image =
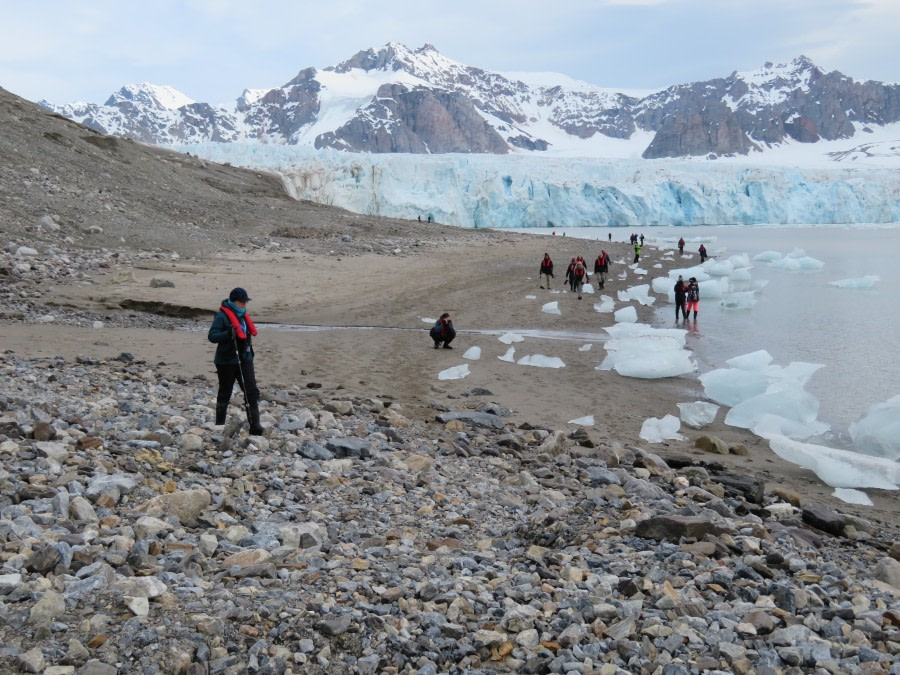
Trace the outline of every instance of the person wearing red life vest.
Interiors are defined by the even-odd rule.
[[[543,259],[541,260],[539,272],[539,277],[542,283],[541,288],[544,288],[543,282],[546,278],[546,288],[550,290],[550,280],[554,277],[553,270],[553,263],[548,253],[545,253]]]
[[[605,281],[609,268],[609,256],[605,250],[602,250],[595,261],[594,268],[594,273],[598,280],[599,289],[604,289]]]
[[[245,307],[250,300],[245,289],[236,287],[230,293],[228,298],[223,300],[208,333],[208,340],[217,345],[214,358],[219,384],[216,403],[215,424],[220,425],[225,423],[228,407],[235,382],[240,386],[246,398],[248,419],[251,435],[262,435],[264,431],[260,423],[258,403],[261,395],[257,386],[253,362],[255,357],[251,339],[257,335],[257,330]]]
[[[589,276],[583,263],[579,260],[576,264],[572,274],[575,281],[575,289],[578,295],[578,300],[582,299],[583,285],[589,281]]]

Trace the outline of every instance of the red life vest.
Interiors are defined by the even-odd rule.
[[[608,256],[605,252],[598,256],[597,262],[600,267],[605,267]]]
[[[541,265],[541,269],[549,269],[552,265],[552,260],[548,259],[542,259]]]
[[[573,271],[574,274],[577,279],[581,279],[586,274],[586,270],[582,267],[576,267]]]
[[[229,308],[223,305],[220,308],[229,320],[232,326],[234,327],[236,336],[241,339],[246,339],[247,336],[236,314]],[[258,332],[249,315],[245,313],[243,317],[249,332],[251,336],[256,336]]]

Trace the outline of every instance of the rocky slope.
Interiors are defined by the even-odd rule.
[[[284,86],[264,92],[247,90],[233,105],[218,106],[197,102],[170,88],[147,85],[123,87],[103,104],[41,104],[98,131],[155,144],[262,141],[370,152],[448,153],[504,153],[514,150],[536,152],[556,148],[593,155],[591,138],[638,139],[651,132],[653,138],[642,151],[645,158],[746,154],[788,141],[807,143],[851,137],[871,126],[900,121],[900,85],[870,81],[857,82],[836,71],[827,73],[805,57],[707,81],[676,85],[644,97],[636,97],[560,77],[559,83],[529,82],[452,61],[427,44],[417,50],[392,42],[378,50],[363,50],[341,64],[321,70],[306,68]]]

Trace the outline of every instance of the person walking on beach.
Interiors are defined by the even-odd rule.
[[[576,258],[572,258],[570,263],[567,268],[566,275],[566,282],[570,285],[570,290],[574,292],[575,288],[574,270],[576,263]]]
[[[639,238],[641,246],[643,246],[644,242],[644,236],[642,233]]]
[[[685,244],[685,240],[681,237],[678,242],[678,247],[680,256],[681,255],[683,255],[684,251]]]
[[[445,349],[454,349],[450,344],[456,336],[456,332],[449,313],[445,311],[430,330],[430,335],[434,343],[434,350],[442,346]]]
[[[686,301],[684,318],[687,319],[687,315],[692,311],[694,320],[696,320],[698,315],[700,295],[700,290],[696,277],[691,277],[686,291]]]
[[[683,280],[683,276],[679,275],[674,287],[675,315],[676,323],[678,320],[680,312],[682,316],[686,321],[687,317],[685,308],[686,296],[686,287]]]
[[[603,289],[604,288],[606,276],[609,268],[609,257],[605,250],[602,250],[595,262],[594,267],[594,273],[598,281],[598,288]]]
[[[573,277],[575,281],[575,290],[578,295],[578,300],[582,299],[582,295],[583,285],[589,281],[589,277],[586,269],[582,261],[577,261],[573,271]]]
[[[608,241],[611,242],[612,242],[612,234],[610,231],[608,234]]]
[[[237,382],[244,395],[250,434],[260,436],[264,430],[260,423],[260,415],[258,405],[260,394],[256,381],[254,366],[254,352],[251,340],[258,332],[245,307],[250,300],[245,289],[238,287],[231,291],[228,298],[222,301],[221,305],[212,322],[208,335],[208,340],[217,345],[214,360],[218,378],[218,388],[215,412],[215,425],[224,425],[235,382]]]
[[[634,250],[635,254],[633,262],[635,263],[635,264],[639,262],[640,254],[641,254],[642,246],[640,243],[635,243],[634,246]]]
[[[539,277],[542,282],[541,288],[545,287],[543,283],[546,283],[546,288],[550,290],[550,279],[554,277],[553,270],[553,263],[548,253],[545,252],[543,259],[541,261],[540,266]]]
[[[700,255],[700,259],[701,265],[708,258],[707,251],[707,250],[704,244],[701,244],[698,250],[698,251]]]

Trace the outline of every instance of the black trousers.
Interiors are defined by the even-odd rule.
[[[248,403],[252,406],[256,405],[260,398],[260,392],[257,386],[253,361],[246,361],[241,364],[240,371],[238,364],[216,365],[219,384],[217,396],[217,405],[227,406],[231,398],[234,385],[236,381],[246,394]],[[241,369],[243,373],[243,384],[240,377]]]
[[[432,327],[430,331],[430,335],[433,341],[437,344],[449,345],[456,336],[456,331],[452,327],[445,331],[442,331],[436,327]]]

